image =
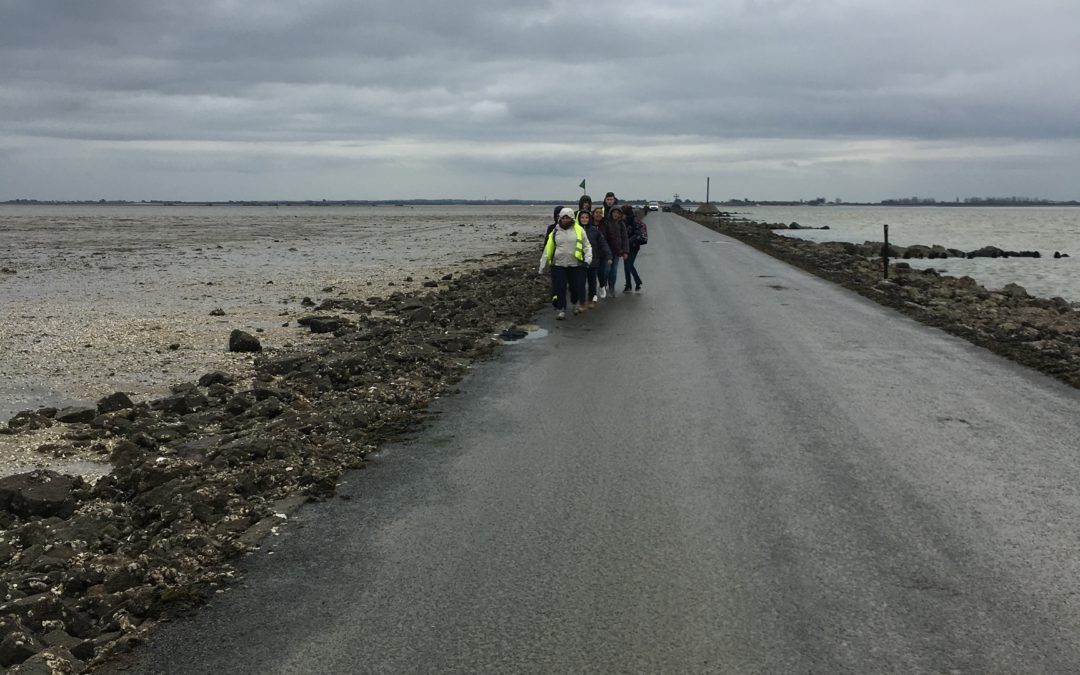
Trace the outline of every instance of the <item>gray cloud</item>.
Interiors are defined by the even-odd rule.
[[[1074,148],[1080,136],[1080,89],[1072,83],[1080,58],[1070,29],[1080,23],[1080,6],[1067,0],[906,1],[758,0],[572,3],[566,0],[440,3],[366,1],[156,3],[121,0],[41,2],[8,0],[0,11],[0,197],[144,197],[135,190],[172,190],[175,198],[273,198],[283,185],[301,191],[336,185],[341,194],[289,194],[294,197],[380,197],[355,192],[357,184],[385,190],[387,196],[433,196],[441,189],[463,189],[507,196],[548,196],[581,174],[621,182],[642,193],[670,192],[704,172],[739,174],[739,187],[763,196],[796,197],[826,181],[851,198],[894,197],[893,180],[924,194],[971,183],[953,174],[960,165],[984,182],[972,194],[991,194],[1002,180],[1031,184],[1006,190],[1066,199],[1077,196],[1053,173],[1080,167],[1054,149]]]

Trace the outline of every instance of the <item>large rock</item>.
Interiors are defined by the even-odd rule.
[[[98,412],[96,407],[75,406],[71,406],[58,411],[55,417],[56,420],[65,423],[89,423],[97,416]]]
[[[31,472],[13,475],[0,479],[0,507],[22,517],[39,516],[43,517],[56,516],[65,518],[71,515],[77,503],[75,492],[82,484],[81,478],[62,475],[50,470],[36,470]]]
[[[910,259],[914,258],[921,259],[931,257],[933,250],[931,247],[923,245],[917,244],[916,245],[908,246],[904,252],[902,257],[905,259]]]
[[[987,246],[971,251],[966,254],[966,258],[987,257],[995,258],[1002,257],[1018,257],[1041,258],[1041,252],[1032,250],[1016,251],[1011,251],[1005,250],[992,246]]]
[[[134,407],[134,403],[127,394],[121,392],[117,392],[103,398],[97,402],[97,412],[104,414],[129,409]]]
[[[94,649],[92,641],[85,639],[73,636],[61,629],[55,629],[42,636],[41,640],[48,648],[61,648],[66,650],[78,659],[84,660],[88,660],[94,656]]]
[[[340,317],[333,316],[327,317],[310,316],[301,318],[296,322],[300,325],[308,327],[311,332],[317,334],[332,333],[346,324],[346,321]]]
[[[987,257],[996,258],[1001,256],[1006,252],[1001,249],[993,246],[987,246],[971,251],[966,254],[966,258]]]
[[[151,409],[178,415],[184,415],[200,411],[208,407],[210,403],[206,396],[199,393],[192,394],[179,394],[155,400],[150,403]]]
[[[258,352],[262,351],[262,346],[259,340],[254,336],[246,332],[236,329],[230,335],[228,349],[232,352]]]
[[[1018,298],[1028,298],[1030,296],[1024,287],[1014,283],[1008,283],[1001,290],[1002,293],[1011,297]]]
[[[17,429],[34,430],[51,427],[53,424],[57,411],[53,408],[49,415],[42,414],[41,411],[21,411],[15,415],[7,422],[7,426],[11,429]]]
[[[231,385],[234,380],[229,374],[219,371],[212,371],[214,372],[207,373],[200,377],[198,381],[198,386],[208,387],[217,384]]]
[[[405,312],[405,316],[410,323],[426,323],[432,321],[434,315],[432,309],[426,306],[422,306]]]
[[[9,667],[25,662],[44,648],[43,644],[35,638],[32,632],[23,629],[11,632],[0,641],[0,666]]]
[[[57,675],[82,672],[85,668],[85,664],[73,656],[68,650],[61,647],[48,647],[25,661],[10,671],[14,675]]]

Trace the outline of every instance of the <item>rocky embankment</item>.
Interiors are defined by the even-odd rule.
[[[250,384],[218,371],[173,388],[171,395],[136,405],[122,392],[102,399],[96,408],[26,411],[15,416],[2,431],[14,435],[57,425],[66,431],[48,452],[87,446],[108,454],[114,470],[94,483],[44,470],[0,478],[0,666],[16,672],[76,672],[136,645],[158,618],[200,603],[234,573],[229,563],[286,519],[288,511],[306,500],[330,497],[343,471],[363,466],[367,455],[385,441],[417,427],[428,404],[460,380],[471,363],[492,353],[501,333],[527,321],[546,300],[546,281],[535,274],[534,252],[509,255],[497,264],[462,276],[426,283],[422,293],[326,301],[300,322],[301,330],[324,334],[312,347],[259,352]],[[258,343],[234,334],[233,347],[258,351]]]
[[[819,243],[781,236],[771,231],[785,226],[750,222],[725,213],[708,215],[682,212],[684,216],[812,273],[840,284],[878,302],[892,307],[922,322],[938,327],[1009,358],[1053,376],[1075,387],[1080,386],[1080,305],[1058,297],[1048,299],[1033,297],[1020,285],[1010,284],[1001,289],[987,289],[968,277],[953,277],[941,274],[932,269],[915,270],[902,259],[1025,255],[1031,252],[1004,252],[989,246],[974,252],[955,251],[934,246],[890,247],[890,257],[899,260],[890,262],[888,279],[883,277],[882,254],[883,243],[856,244],[839,242]]]

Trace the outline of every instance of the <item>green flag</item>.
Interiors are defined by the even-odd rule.
[[[584,178],[579,185],[579,187],[581,187],[584,191],[586,188],[586,181]]]

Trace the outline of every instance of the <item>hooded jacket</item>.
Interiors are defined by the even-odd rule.
[[[553,223],[547,226],[545,234],[545,242],[550,235],[554,228],[558,226],[559,220],[559,215],[564,206],[560,205],[554,208],[553,219]]]
[[[627,251],[632,253],[640,249],[640,232],[641,228],[632,209],[626,209],[624,212],[624,218],[623,222],[627,233],[628,241],[628,246]]]
[[[586,232],[580,225],[575,222],[566,228],[557,225],[548,236],[544,251],[541,256],[540,269],[541,273],[547,266],[560,267],[580,267],[587,266],[592,262],[593,254],[590,242]]]
[[[590,244],[592,249],[592,260],[588,267],[595,269],[603,266],[608,260],[613,258],[609,247],[605,238],[598,227],[590,219],[590,223],[584,227]]]
[[[606,196],[604,201],[599,204],[603,208],[604,218],[605,221],[611,221],[611,212],[615,209],[620,208],[620,203],[617,198],[613,198],[614,200],[611,206],[609,207],[606,202]]]
[[[600,229],[608,245],[613,257],[620,257],[625,254],[628,255],[630,251],[628,234],[623,221],[616,222],[612,217],[606,216],[604,222],[600,225]]]

